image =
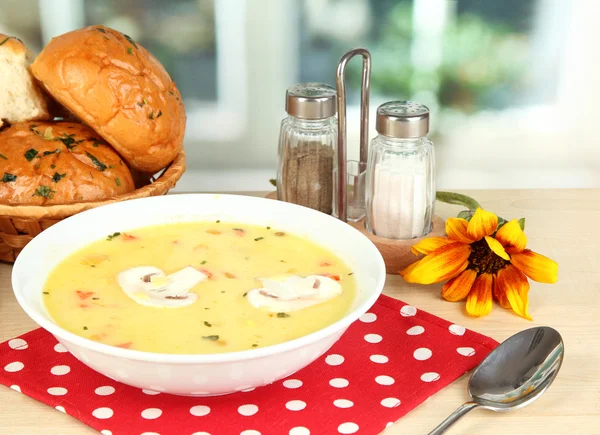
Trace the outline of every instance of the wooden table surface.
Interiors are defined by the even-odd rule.
[[[535,322],[526,321],[497,306],[489,316],[482,319],[470,318],[463,313],[464,305],[445,302],[439,297],[440,285],[425,286],[409,285],[397,276],[389,275],[384,293],[401,299],[417,307],[501,341],[520,330],[537,325],[547,325],[556,328],[564,337],[566,354],[563,366],[555,382],[539,400],[526,408],[515,412],[499,414],[483,410],[472,411],[449,432],[459,434],[587,434],[600,434],[600,232],[596,226],[600,219],[600,190],[507,190],[503,191],[475,191],[465,192],[475,197],[486,208],[506,218],[527,217],[528,247],[550,257],[559,263],[559,283],[552,285],[532,283],[530,294],[530,310]],[[73,418],[0,385],[0,433],[4,435],[38,434],[61,435],[81,435],[97,433]],[[465,376],[441,391],[387,429],[385,435],[425,434],[467,399]],[[0,342],[36,328],[35,324],[22,312],[12,293],[10,282],[11,265],[0,264]],[[443,218],[455,216],[461,208],[440,204],[436,212]]]

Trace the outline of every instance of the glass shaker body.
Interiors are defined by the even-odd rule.
[[[328,214],[332,213],[333,197],[333,174],[335,162],[335,146],[337,146],[337,122],[335,116],[325,120],[303,120],[290,116],[282,121],[279,143],[279,162],[277,178],[277,185],[278,199],[315,209]]]
[[[303,94],[303,101],[290,100],[290,90],[288,90],[288,113],[293,113],[282,121],[280,133],[278,154],[277,189],[278,199],[284,201],[312,208],[327,214],[332,214],[333,198],[333,177],[335,166],[335,150],[337,146],[337,119],[335,115],[335,90],[325,85],[315,84],[295,86],[295,94]],[[308,92],[306,86],[317,87],[317,91]],[[314,93],[321,101],[313,101]]]
[[[367,229],[375,235],[392,239],[411,239],[424,236],[431,232],[435,200],[435,160],[433,143],[426,137],[391,137],[380,134],[371,141],[367,169],[366,201],[367,213]]]

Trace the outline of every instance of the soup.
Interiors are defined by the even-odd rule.
[[[349,311],[356,292],[352,271],[337,257],[327,250],[303,238],[266,227],[224,223],[218,221],[161,225],[108,235],[105,239],[93,243],[65,259],[51,273],[44,287],[43,298],[46,309],[56,323],[72,333],[105,344],[143,351],[179,354],[205,354],[247,350],[276,344],[303,336],[328,326],[341,318]]]

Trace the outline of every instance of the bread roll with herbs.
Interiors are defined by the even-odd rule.
[[[0,127],[4,122],[15,123],[33,120],[46,120],[51,119],[48,110],[47,98],[37,86],[28,69],[33,59],[33,54],[18,38],[0,34]]]
[[[186,120],[185,110],[179,91],[164,68],[146,49],[126,35],[106,27],[96,25],[73,31],[52,39],[32,64],[32,73],[52,96],[93,129],[117,150],[132,168],[146,172],[157,172],[172,162],[182,147]]]
[[[0,203],[14,205],[38,205],[67,204],[106,199],[133,191],[134,185],[130,171],[119,155],[92,130],[81,124],[62,122],[27,122],[13,125],[0,131]]]

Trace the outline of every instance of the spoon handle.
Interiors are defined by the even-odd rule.
[[[478,406],[478,404],[474,402],[468,402],[463,404],[448,417],[438,426],[432,431],[427,435],[439,435],[443,434],[455,423],[467,413]]]

